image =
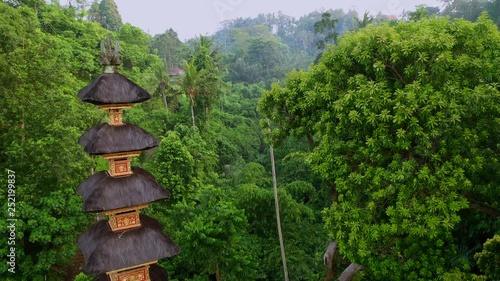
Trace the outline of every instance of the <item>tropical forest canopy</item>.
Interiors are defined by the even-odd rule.
[[[271,167],[271,146],[276,163],[279,206],[289,280],[500,280],[500,5],[500,1],[472,0],[442,0],[443,8],[419,6],[399,19],[340,10],[314,11],[297,19],[280,13],[226,21],[215,35],[180,41],[175,30],[167,28],[163,34],[150,35],[139,28],[123,22],[114,0],[70,1],[70,5],[38,0],[3,0],[0,5],[0,147],[1,185],[7,187],[7,169],[16,172],[16,274],[7,271],[8,263],[0,263],[1,280],[93,280],[80,272],[83,262],[75,239],[99,217],[82,212],[82,199],[75,188],[93,173],[108,169],[103,158],[88,156],[76,142],[85,130],[106,120],[105,113],[77,99],[77,92],[101,74],[99,42],[109,34],[120,42],[122,63],[118,71],[148,91],[153,99],[127,110],[125,120],[146,129],[160,141],[159,147],[135,160],[133,165],[145,167],[173,195],[168,200],[152,204],[147,212],[162,222],[165,231],[182,248],[179,256],[159,262],[168,272],[171,280],[283,280],[285,276],[278,237]],[[1,220],[0,254],[8,255],[7,220]],[[3,213],[7,210],[6,187],[0,194]]]

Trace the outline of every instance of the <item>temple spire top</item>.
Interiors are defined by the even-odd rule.
[[[102,40],[100,45],[101,49],[101,57],[100,62],[105,68],[104,73],[117,73],[117,67],[121,64],[120,53],[119,55],[120,47],[119,40],[113,41],[109,33],[106,40]]]

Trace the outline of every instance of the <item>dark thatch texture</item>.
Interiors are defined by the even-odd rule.
[[[145,90],[122,75],[115,73],[103,74],[96,79],[90,84],[78,92],[78,95],[83,101],[98,105],[111,104],[118,104],[137,103],[142,102],[151,98],[151,95]]]
[[[107,220],[101,220],[92,226],[78,238],[77,243],[83,254],[86,262],[82,270],[86,274],[104,273],[174,256],[180,252],[180,248],[168,237],[162,233],[162,225],[157,221],[142,214],[140,218],[142,226],[134,229],[118,232],[112,232],[108,224]]]
[[[120,126],[112,126],[107,123],[101,123],[87,130],[79,139],[79,144],[84,147],[84,151],[91,155],[107,154],[123,152],[138,151],[146,150],[158,146],[158,141],[150,134],[141,128],[132,124],[126,123]]]
[[[82,196],[84,201],[83,210],[87,212],[98,212],[140,205],[168,198],[170,196],[170,192],[159,185],[151,174],[142,168],[136,167],[132,167],[133,174],[129,176],[112,178],[107,171],[102,171],[95,174],[88,178],[78,186],[77,192]]]
[[[168,281],[168,273],[160,266],[156,264],[152,264],[149,269],[149,273],[151,281]],[[109,280],[106,274],[100,274],[100,275],[96,277],[93,281],[109,281]]]

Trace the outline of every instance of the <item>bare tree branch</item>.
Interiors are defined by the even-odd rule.
[[[342,273],[338,278],[337,281],[350,281],[363,267],[363,266],[353,263],[351,263]]]
[[[334,241],[330,243],[324,255],[323,260],[325,266],[331,267],[333,262],[336,251],[338,247],[338,245],[336,241]]]

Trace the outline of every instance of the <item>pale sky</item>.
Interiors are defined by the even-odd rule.
[[[210,35],[217,31],[220,22],[241,17],[254,17],[261,13],[276,13],[280,11],[287,15],[298,18],[315,10],[332,9],[357,10],[360,15],[367,11],[374,15],[380,11],[384,14],[399,16],[405,11],[414,10],[415,5],[424,4],[430,6],[441,6],[439,1],[435,0],[351,0],[344,1],[332,0],[251,0],[182,0],[173,1],[165,0],[115,0],[124,23],[129,23],[142,29],[152,35],[162,33],[170,28],[174,29],[179,35],[180,40],[185,40],[200,35]]]

